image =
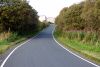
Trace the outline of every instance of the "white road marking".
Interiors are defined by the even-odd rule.
[[[53,31],[52,30],[52,35],[55,42],[64,49],[73,55],[89,63],[95,66],[96,67],[100,67],[100,66],[96,64],[85,59],[79,56],[66,48],[59,43],[55,38],[53,34],[55,30],[55,27]]]
[[[100,67],[100,66],[97,65],[83,58],[82,58],[74,53],[70,51],[63,46],[54,38],[53,33],[55,29],[52,31],[52,35],[55,42],[63,48],[75,56],[91,64],[97,67]],[[9,54],[3,62],[0,67],[4,67],[5,64],[10,57],[19,47],[23,46],[23,45],[31,40],[31,37],[30,39],[18,46],[12,50],[10,54]],[[41,33],[37,34],[35,37],[34,35],[34,38],[40,34]],[[44,30],[45,30],[45,29],[44,28]],[[43,31],[43,30],[42,29],[42,31]]]
[[[5,64],[10,57],[15,51],[26,43],[30,41],[31,39],[30,37],[30,39],[21,44],[12,50],[10,53],[3,62],[0,67],[4,67]],[[37,34],[37,35],[32,38],[34,38],[39,35],[41,31]],[[42,31],[43,31],[43,30],[42,29]]]

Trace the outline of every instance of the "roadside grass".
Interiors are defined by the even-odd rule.
[[[20,34],[16,33],[17,32],[5,32],[1,33],[0,40],[0,54],[2,54],[6,51],[11,47],[17,44],[18,43],[19,43],[26,40],[31,37],[36,35],[38,33],[43,29],[45,28],[39,28],[39,29],[34,31],[28,32],[24,32]],[[9,35],[7,34],[9,33]]]
[[[86,39],[86,41],[84,39],[80,40],[80,38],[77,37],[77,36],[75,37],[75,35],[74,36],[72,36],[72,33],[70,33],[71,34],[71,36],[69,35],[68,36],[65,36],[65,34],[61,34],[61,32],[55,31],[54,34],[55,37],[59,42],[62,43],[65,47],[71,48],[71,49],[76,51],[82,54],[88,58],[91,59],[97,63],[100,63],[100,43],[99,42],[97,43],[97,40],[95,40],[95,42],[92,43],[90,43],[91,42],[91,40],[90,41],[87,41],[87,39],[89,38],[87,35],[84,36],[85,39]],[[92,40],[94,39],[97,39],[93,37]],[[88,38],[86,39],[87,36]],[[74,33],[74,34],[76,34]],[[93,45],[93,44],[95,44]],[[86,36],[86,37],[85,36]],[[70,38],[69,38],[70,37]],[[71,37],[72,37],[72,38]],[[83,42],[84,41],[84,42]]]

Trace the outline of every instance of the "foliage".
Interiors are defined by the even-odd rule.
[[[7,31],[11,30],[9,31],[19,32],[28,31],[35,30],[37,28],[38,24],[38,18],[37,11],[30,6],[26,1],[18,0],[19,1],[15,0],[12,0],[13,4],[14,5],[9,5],[11,6],[7,5],[0,7],[0,23],[2,27],[3,30]]]
[[[97,43],[100,39],[100,5],[99,7],[100,3],[100,0],[88,0],[81,2],[82,3],[71,5],[73,6],[63,8],[60,13],[58,17],[57,15],[56,21],[55,21],[57,25],[57,30],[61,32],[63,33],[61,34],[65,34],[63,36],[67,34],[69,35],[67,37],[72,39],[75,38],[78,40],[79,38],[83,41],[80,42],[86,42],[88,41],[89,43],[93,42],[92,44],[96,45]]]
[[[100,0],[86,0],[86,1],[79,4],[75,4],[69,7],[70,8],[67,7],[63,9],[60,13],[60,14],[56,19],[56,24],[58,25],[58,29],[59,28],[65,31],[65,30],[69,31],[67,30],[81,30],[90,31],[94,31],[99,32],[100,28],[100,5],[99,7],[100,3]]]
[[[67,32],[67,35],[66,35],[67,36],[67,35],[71,35],[67,37],[63,37],[64,34],[61,35],[60,33],[61,33],[60,31],[55,31],[55,33],[54,33],[55,36],[59,42],[60,41],[61,43],[63,43],[64,46],[68,48],[70,48],[73,49],[75,51],[79,52],[80,54],[82,54],[88,58],[93,60],[99,64],[100,63],[100,45],[94,46],[94,45],[92,45],[91,43],[83,43],[83,42],[79,42],[80,39],[78,39],[76,38],[79,33],[81,37],[82,36],[81,38],[83,38],[82,40],[84,39],[84,35],[87,36],[88,33],[85,33],[85,32],[75,32],[73,33],[73,32]],[[91,35],[94,35],[93,37],[94,38],[95,36],[94,34],[91,34]],[[90,38],[92,38],[92,36],[89,36]],[[100,44],[100,42],[98,42],[97,44]],[[70,39],[70,38],[72,38]],[[90,34],[89,34],[90,35]],[[69,38],[70,37],[70,38]],[[96,37],[97,38],[97,37]],[[95,40],[95,39],[94,39]]]
[[[83,29],[83,22],[82,24],[83,20],[80,16],[81,12],[82,14],[82,9],[83,5],[81,4],[76,4],[72,5],[72,6],[68,8],[64,8],[60,13],[60,14],[56,19],[56,24],[60,27],[57,27],[63,30],[63,31],[74,30],[78,30]],[[62,29],[62,27],[63,27],[63,28]]]
[[[48,26],[48,23],[43,23],[38,20],[38,18],[37,11],[30,6],[27,1],[28,0],[0,0],[0,4],[4,4],[1,6],[0,7],[0,54],[3,53],[13,45],[20,42],[25,40],[30,37],[34,35],[44,28]]]

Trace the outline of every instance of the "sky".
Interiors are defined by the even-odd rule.
[[[84,0],[29,0],[29,4],[35,9],[37,10],[39,16],[45,15],[45,16],[49,17],[53,17],[54,18],[59,15],[59,13],[64,7],[68,7],[72,5],[73,4],[78,3]]]

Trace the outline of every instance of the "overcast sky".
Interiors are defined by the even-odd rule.
[[[75,3],[78,3],[84,0],[28,0],[31,2],[29,2],[31,6],[37,10],[39,16],[40,15],[44,15],[48,17],[56,17],[58,15],[62,8],[67,7]]]

